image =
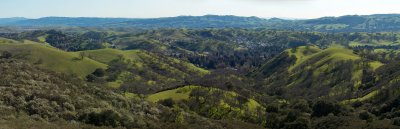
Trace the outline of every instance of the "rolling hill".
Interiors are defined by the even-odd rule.
[[[68,74],[75,75],[82,78],[91,73],[97,68],[106,68],[107,66],[106,64],[100,63],[96,61],[86,58],[81,59],[79,54],[62,51],[50,46],[39,43],[37,43],[30,41],[19,42],[10,40],[6,40],[2,39],[0,45],[0,51],[7,51],[11,53],[14,57],[23,59],[32,63],[40,66],[40,67],[63,73]]]
[[[399,20],[400,22],[400,14],[376,14],[374,15],[349,15],[337,17],[325,17],[313,19],[297,20],[288,20],[276,18],[267,19],[255,17],[223,16],[216,15],[194,16],[184,16],[160,18],[138,19],[140,18],[101,18],[79,17],[75,18],[67,17],[47,17],[35,19],[15,18],[10,18],[0,19],[0,25],[5,26],[40,27],[62,26],[67,27],[110,27],[108,28],[122,27],[127,28],[127,27],[148,29],[169,28],[263,28],[287,30],[314,31],[327,32],[388,32],[397,31],[400,27]]]
[[[198,86],[184,86],[176,89],[168,90],[153,94],[147,96],[146,100],[153,102],[157,102],[170,107],[175,106],[179,106],[182,108],[189,108],[188,110],[207,117],[215,119],[227,119],[245,121],[256,121],[256,119],[262,119],[262,115],[266,109],[253,99],[249,99],[230,91],[225,91],[220,89],[214,88],[210,88]],[[242,119],[244,118],[250,118],[248,119]]]
[[[248,126],[256,128],[263,128],[254,124],[246,123],[238,121],[215,120],[203,117],[191,112],[187,112],[182,110],[169,108],[159,105],[149,103],[137,98],[129,98],[122,95],[85,82],[80,79],[45,70],[22,60],[12,59],[0,59],[0,114],[0,128],[53,128],[70,129],[91,128],[95,129],[118,128],[161,128],[165,129],[188,128],[200,129],[207,128],[223,129],[228,125],[235,125],[240,127],[231,126],[229,128],[238,129],[242,126]]]
[[[210,73],[209,71],[198,67],[190,63],[173,58],[155,54],[141,50],[129,50],[107,49],[101,49],[95,50],[83,51],[88,58],[95,60],[102,63],[109,64],[113,74],[108,76],[115,76],[114,79],[108,82],[108,86],[115,89],[121,88],[121,84],[125,88],[130,89],[129,92],[137,93],[140,91],[146,91],[139,93],[144,93],[153,92],[172,87],[182,85],[184,82],[185,78],[197,76],[199,77]],[[140,82],[142,84],[136,84]]]
[[[373,71],[383,65],[383,64],[378,61],[363,61],[359,55],[354,54],[352,50],[339,46],[332,46],[322,50],[314,46],[303,46],[287,50],[274,59],[269,61],[259,69],[252,73],[252,76],[263,78],[268,88],[281,88],[291,95],[307,97],[337,97],[343,99],[350,97],[355,93],[361,91],[363,81],[363,77],[367,76],[365,70],[369,70]],[[286,77],[280,81],[271,82],[268,80],[273,80],[280,77]]]
[[[67,74],[76,76],[85,79],[87,75],[92,74],[97,68],[107,69],[109,73],[106,78],[105,77],[108,87],[115,89],[124,88],[131,92],[138,93],[138,91],[154,92],[165,89],[181,85],[185,83],[185,78],[194,77],[200,77],[210,73],[209,71],[198,67],[190,63],[173,58],[155,54],[141,50],[133,50],[103,49],[74,52],[66,52],[42,43],[33,42],[28,40],[22,42],[8,39],[0,39],[0,52],[10,52],[13,58],[22,59],[46,69]],[[131,83],[140,83],[140,85],[136,84]]]

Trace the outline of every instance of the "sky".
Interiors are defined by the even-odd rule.
[[[316,18],[326,16],[359,15],[377,14],[400,13],[400,0],[0,0],[0,18],[11,17],[20,17],[35,18],[51,16],[80,17],[112,17],[135,18],[146,18],[169,17],[186,15],[196,16],[209,15],[207,14],[222,15],[255,16],[265,18],[277,17],[280,18]]]

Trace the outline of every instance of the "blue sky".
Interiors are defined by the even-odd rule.
[[[35,18],[49,16],[87,17],[117,17],[140,18],[167,17],[185,15],[190,15],[197,16],[209,14],[226,15],[251,16],[256,16],[266,18],[272,17],[291,18],[315,18],[325,16],[335,16],[359,14],[360,15],[369,14],[400,13],[400,0],[1,0],[0,9],[0,17],[22,17]]]

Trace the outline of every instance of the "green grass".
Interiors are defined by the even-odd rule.
[[[106,86],[109,88],[113,89],[117,89],[121,87],[119,86],[121,86],[123,82],[120,80],[116,80],[118,81],[111,82],[107,82]]]
[[[120,58],[121,56],[127,60],[129,60],[134,63],[134,64],[137,68],[141,68],[144,65],[148,65],[143,63],[148,60],[152,60],[156,61],[161,65],[165,67],[173,67],[175,63],[176,64],[183,65],[189,71],[191,71],[196,72],[200,74],[206,74],[210,73],[209,71],[198,67],[190,63],[173,58],[170,58],[166,57],[168,61],[168,63],[171,63],[171,65],[166,65],[166,63],[162,62],[161,61],[157,59],[156,55],[153,55],[140,50],[129,50],[125,51],[116,49],[111,49],[107,48],[109,49],[101,49],[97,50],[83,51],[92,59],[106,64],[113,60]],[[175,68],[165,68],[173,70]]]
[[[355,42],[351,42],[350,41],[349,46],[353,47],[360,46],[393,46],[400,45],[399,43],[397,43],[386,41],[379,41],[375,40],[373,41],[372,41],[368,43]]]
[[[106,49],[93,50],[83,51],[86,55],[92,59],[106,64],[112,61],[113,60],[118,59],[120,55],[121,56],[126,59],[132,60],[140,60],[139,56],[138,58],[138,53],[142,52],[138,50],[121,51],[123,50],[113,49],[108,48]],[[77,52],[75,53],[79,53],[81,52]]]
[[[169,90],[161,92],[154,94],[150,95],[145,99],[151,102],[157,102],[161,100],[169,99],[170,98],[174,100],[175,101],[185,100],[189,98],[190,92],[191,94],[192,89],[196,88],[200,88],[200,86],[184,86],[186,87],[176,88],[178,89]]]
[[[123,94],[126,98],[131,99],[140,99],[140,96],[136,94],[128,92],[126,92]]]
[[[306,63],[311,59],[318,58],[318,62],[312,62],[314,66],[321,66],[321,68],[323,68],[322,66],[327,63],[332,62],[347,60],[357,60],[361,58],[358,55],[354,54],[352,50],[339,46],[332,46],[326,49],[322,50],[319,49],[315,47],[311,47],[311,45],[308,49],[312,51],[307,53],[310,53],[308,54],[303,54],[306,50],[304,46],[300,47],[298,47],[294,53],[290,52],[289,54],[293,56],[296,56],[296,63],[288,69],[290,70],[288,71],[292,71],[293,69]],[[321,71],[325,69],[320,69],[317,71]],[[286,50],[289,51],[293,51],[291,50]]]
[[[191,75],[192,74],[202,75],[209,74],[209,71],[198,67],[190,63],[173,58],[167,57],[161,57],[157,55],[140,50],[129,50],[123,51],[125,50],[112,49],[108,48],[106,49],[92,50],[86,51],[82,51],[87,57],[97,61],[103,63],[107,64],[114,60],[121,58],[125,59],[125,62],[129,63],[129,67],[139,71],[151,72],[153,75],[157,75],[157,78],[172,81],[172,79],[183,78]],[[106,85],[110,88],[119,88],[122,83],[126,80],[132,80],[129,75],[123,75],[127,72],[124,72],[120,74],[115,82],[111,82]],[[172,74],[176,78],[171,78],[170,76],[166,76],[161,74],[158,74],[153,70],[156,69],[164,71],[170,75]],[[142,81],[142,77],[138,75],[133,78],[136,81]],[[157,85],[155,82],[150,80],[148,83],[150,85]],[[77,55],[82,52],[76,52]]]
[[[33,41],[25,41],[25,43],[6,43],[0,44],[0,51],[8,51],[12,53],[16,58],[20,57],[25,60],[34,64],[41,66],[42,68],[49,69],[54,71],[68,74],[72,74],[82,78],[91,73],[97,68],[105,68],[108,66],[88,58],[80,59],[78,54],[62,51],[50,46],[32,42]]]
[[[357,101],[360,101],[361,102],[369,100],[376,96],[379,92],[379,90],[374,90],[376,91],[373,91],[364,96],[361,97],[348,100],[342,101],[342,103],[353,103]]]
[[[255,110],[260,107],[262,107],[258,102],[253,99],[249,99],[249,100],[246,104],[249,109],[254,111]]]
[[[331,64],[339,61],[352,60],[359,60],[362,58],[361,57],[353,53],[353,51],[349,49],[344,48],[344,47],[337,46],[333,46],[326,49],[315,55],[314,54],[312,58],[321,58],[317,63],[316,61],[315,66],[322,66]],[[354,82],[354,86],[356,87],[360,86],[361,82],[362,74],[362,70],[356,68],[355,71],[352,72],[352,79]],[[323,71],[326,71],[328,67],[320,67],[315,71],[319,71],[317,72],[320,73]],[[376,63],[373,64],[376,66]],[[314,75],[317,76],[319,75]]]
[[[190,96],[189,96],[193,89],[198,88],[205,88],[207,87],[195,86],[186,86],[184,87],[178,88],[161,92],[150,95],[146,97],[146,100],[155,103],[161,100],[169,99],[170,98],[175,101],[188,100]],[[248,101],[245,105],[247,108],[253,111],[263,106],[253,99],[248,99]],[[235,92],[229,91],[225,91],[220,89],[214,88],[208,88],[209,90],[209,92],[219,91],[223,91],[224,93],[224,97],[229,98],[237,97],[239,95]],[[224,106],[230,106],[223,102],[221,99],[221,105]]]
[[[384,64],[378,61],[373,61],[368,64],[373,68],[371,69],[375,70],[380,67],[384,65]]]
[[[324,57],[315,64],[319,65],[324,64],[328,62],[328,61],[332,62],[346,60],[357,60],[361,58],[358,55],[354,54],[352,50],[341,47],[329,47],[329,48],[322,51],[312,56],[315,57]]]
[[[48,37],[48,34],[38,37],[37,38],[39,42],[44,43],[46,42],[46,38]]]
[[[302,46],[298,47],[295,49],[290,49],[285,51],[288,52],[290,56],[295,56],[296,58],[296,62],[293,66],[289,68],[289,72],[290,71],[297,66],[301,64],[309,58],[310,58],[310,55],[317,53],[320,51],[321,51],[318,47],[314,46]]]
[[[13,40],[12,39],[0,38],[0,43],[19,43],[19,41]]]
[[[297,57],[296,63],[289,68],[289,72],[291,72],[291,75],[297,75],[298,71],[309,70],[313,70],[313,77],[317,77],[324,73],[330,73],[335,67],[335,63],[338,62],[350,60],[354,61],[361,60],[361,57],[353,52],[353,50],[345,48],[345,47],[337,45],[333,45],[323,50],[318,50],[318,48],[314,48],[313,52],[308,52],[308,54],[303,54],[305,50],[305,47],[297,47],[296,51],[292,50],[287,50],[289,54]],[[362,69],[355,63],[352,73],[351,71],[351,79],[354,83],[354,87],[357,88],[361,85],[362,73]],[[333,87],[329,92],[329,96],[338,95],[343,93],[348,92],[348,89],[341,87]],[[308,78],[299,77],[287,86],[291,87],[307,79]],[[384,64],[377,61],[372,61],[374,62],[370,62],[370,66],[374,69],[376,69]],[[322,82],[322,84],[329,84],[331,80],[327,79]]]

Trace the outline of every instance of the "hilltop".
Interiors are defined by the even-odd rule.
[[[109,64],[107,78],[107,84],[110,88],[117,89],[125,89],[126,92],[130,92],[144,94],[151,93],[178,86],[185,84],[185,79],[195,77],[200,77],[210,73],[210,71],[198,67],[188,62],[169,57],[163,56],[140,50],[124,50],[126,51],[115,49],[101,49],[97,50],[82,51],[89,58],[95,60],[102,63]]]
[[[2,39],[0,45],[0,51],[6,51],[11,53],[14,57],[23,59],[33,64],[36,64],[41,67],[55,71],[60,72],[71,75],[75,75],[82,78],[91,73],[97,68],[106,68],[108,65],[86,58],[81,58],[78,53],[71,53],[59,50],[59,49],[43,44],[30,41],[18,42],[20,41],[13,41],[5,39]]]

